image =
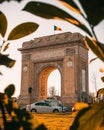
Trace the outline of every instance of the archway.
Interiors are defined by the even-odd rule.
[[[31,102],[35,102],[41,99],[46,98],[47,98],[47,84],[48,78],[52,71],[56,70],[57,68],[60,72],[61,76],[61,99],[64,104],[72,104],[76,102],[77,101],[82,101],[82,97],[83,91],[86,95],[89,92],[88,87],[88,50],[85,45],[83,40],[83,36],[78,33],[75,33],[67,32],[61,34],[46,36],[38,38],[35,38],[35,39],[28,42],[24,42],[22,48],[18,50],[20,50],[22,54],[22,61],[21,88],[21,92],[19,97],[21,100],[20,99],[20,104],[26,104],[30,101],[29,97],[28,88],[32,86],[31,101]],[[84,78],[84,83],[83,81]]]
[[[48,97],[47,93],[48,93],[48,86],[49,84],[48,84],[48,81],[52,73],[54,73],[56,70],[58,74],[60,74],[59,70],[56,68],[52,66],[52,67],[47,67],[40,72],[40,74],[39,74],[39,90],[38,89],[39,97],[38,100],[45,99]],[[56,82],[56,78],[55,79],[53,79]],[[52,83],[52,79],[51,79],[51,83]],[[51,77],[51,78],[53,78]],[[61,85],[61,83],[60,84]],[[52,84],[51,85],[52,86]],[[61,86],[60,87],[61,88]],[[54,75],[55,76],[55,75]],[[59,75],[60,76],[60,75]]]
[[[47,81],[48,87],[48,91],[47,96],[50,97],[54,95],[59,96],[61,96],[61,75],[58,69],[54,69],[56,70],[53,70],[50,74],[48,78],[48,83]],[[52,93],[53,90],[53,95]]]

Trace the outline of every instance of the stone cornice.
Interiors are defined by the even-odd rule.
[[[50,47],[54,46],[58,46],[61,45],[61,46],[66,44],[70,44],[71,46],[78,45],[83,46],[85,49],[86,47],[82,39],[83,39],[83,36],[79,33],[75,33],[68,32],[64,33],[56,34],[53,35],[45,36],[37,38],[34,38],[34,40],[28,41],[23,43],[22,48],[18,50],[21,50],[19,51],[32,49],[46,47],[52,46]]]

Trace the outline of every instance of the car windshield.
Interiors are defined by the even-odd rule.
[[[37,106],[49,106],[49,104],[44,102],[40,102],[35,104]]]
[[[43,102],[39,102],[39,103],[34,104],[37,106],[44,106],[44,103]]]
[[[46,103],[47,103],[51,106],[58,106],[62,107],[63,106],[61,102],[62,101],[56,100],[46,99],[48,100],[44,100],[45,102]]]

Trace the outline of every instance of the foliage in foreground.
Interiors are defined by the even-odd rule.
[[[15,62],[16,61],[10,58],[9,59],[9,55],[5,55],[4,53],[9,47],[10,42],[8,41],[16,40],[23,37],[28,35],[32,33],[38,28],[38,24],[31,22],[29,22],[23,23],[19,25],[12,29],[8,36],[9,37],[5,40],[4,40],[6,32],[7,32],[8,22],[6,17],[3,13],[3,12],[0,11],[0,38],[1,36],[0,41],[0,65],[5,65],[5,66],[10,68],[14,66]]]
[[[81,16],[86,23],[88,23],[88,27],[87,25],[82,22],[84,21],[77,20],[76,15],[75,16],[73,15],[69,12],[64,11],[64,10],[52,5],[45,3],[37,1],[31,1],[27,3],[23,9],[23,11],[26,11],[32,14],[42,17],[46,19],[53,19],[64,20],[78,27],[89,35],[89,37],[85,37],[84,39],[91,50],[103,61],[104,61],[104,44],[100,42],[99,41],[94,30],[94,27],[100,23],[104,18],[104,4],[103,0],[96,0],[89,1],[83,0],[79,0],[80,3],[85,12],[85,15],[84,13],[80,8],[77,3],[72,0],[58,0],[59,2],[70,10],[77,14]],[[96,6],[98,9],[98,4],[99,6],[99,10],[96,10]]]
[[[76,117],[75,118],[75,119],[71,127],[70,126],[70,130],[83,130],[81,129],[86,130],[104,130],[104,102],[99,102],[101,103],[96,103],[90,106],[79,111]]]
[[[84,11],[84,12],[82,11],[77,3],[72,0],[58,0],[59,2],[70,10],[74,12],[74,13],[82,17],[84,19],[81,21],[77,19],[76,15],[75,16],[70,13],[72,12],[67,12],[62,9],[50,4],[41,2],[42,1],[31,1],[27,3],[23,9],[23,11],[26,11],[30,13],[41,17],[47,19],[54,19],[63,20],[68,22],[79,28],[85,32],[88,36],[84,36],[84,40],[87,47],[93,51],[97,57],[97,58],[92,58],[94,59],[89,62],[91,62],[96,59],[98,58],[103,61],[104,63],[104,43],[103,43],[99,41],[95,32],[94,27],[98,25],[104,18],[104,1],[102,0],[91,0],[93,1],[79,0],[79,1]],[[104,76],[100,78],[103,79],[104,79]],[[84,21],[88,24],[83,24],[85,23],[83,21]],[[96,8],[99,8],[97,11]]]
[[[91,0],[93,1],[79,0],[79,1],[83,8],[86,14],[87,15],[84,15],[77,4],[74,1],[70,0],[59,0],[64,6],[76,13],[82,16],[84,20],[88,23],[89,27],[83,24],[83,22],[76,19],[75,17],[68,13],[56,7],[42,2],[38,2],[34,1],[35,2],[30,2],[25,6],[23,10],[47,19],[57,19],[64,20],[71,23],[86,32],[89,36],[84,38],[88,46],[97,56],[99,58],[103,61],[104,61],[104,44],[99,41],[94,31],[94,27],[100,23],[104,18],[104,7],[103,0]],[[12,129],[19,130],[23,130],[23,129],[27,130],[31,130],[35,129],[33,126],[38,123],[32,123],[32,118],[30,114],[24,111],[19,109],[18,107],[14,107],[14,103],[11,99],[11,97],[14,91],[14,85],[9,85],[5,90],[5,94],[1,94],[0,102],[1,112],[2,110],[3,121],[4,125],[0,129],[8,130]],[[94,130],[103,130],[104,128],[104,103],[100,103],[98,104],[94,104],[91,106],[87,108],[82,109],[77,115],[73,124],[71,127],[71,130],[83,130],[89,130],[87,129]],[[9,35],[7,40],[14,40],[20,38],[29,34],[35,31],[38,27],[38,25],[30,22],[31,23],[24,23],[20,25],[13,29]],[[5,55],[1,53],[8,49],[9,44],[8,42],[3,40],[2,45],[1,43],[0,58],[0,65],[4,65],[10,68],[11,67],[15,64],[15,60],[11,59],[6,55]],[[1,11],[0,13],[0,34],[3,38],[4,37],[6,32],[7,26],[7,21],[5,16]],[[6,118],[5,111],[8,113],[11,119],[8,121]],[[43,126],[40,126],[40,128],[36,128],[42,130],[47,129]],[[104,81],[104,77],[102,77],[102,81]],[[27,31],[27,32],[24,31],[24,27]],[[18,33],[22,31],[22,34]],[[0,1],[1,2],[3,2],[3,0]],[[9,1],[11,0],[6,0]],[[20,1],[22,0],[17,0]]]
[[[53,19],[64,20],[78,27],[89,35],[89,37],[85,37],[84,39],[89,47],[97,56],[99,58],[103,61],[104,61],[104,44],[99,41],[95,32],[94,27],[98,25],[104,18],[104,1],[102,0],[93,0],[89,1],[83,0],[79,0],[79,1],[80,4],[84,11],[82,11],[80,7],[77,2],[78,2],[78,0],[76,0],[76,2],[72,0],[56,0],[59,2],[64,6],[78,15],[82,17],[83,20],[81,20],[81,21],[77,19],[76,14],[75,16],[70,12],[66,12],[65,10],[55,6],[51,4],[46,3],[39,1],[32,1],[28,2],[22,10],[38,16],[47,19]],[[20,2],[23,0],[14,0]],[[1,0],[0,3],[5,2]],[[13,1],[11,0],[4,0],[7,1]],[[88,24],[83,24],[85,23],[83,21],[84,21]],[[4,26],[0,26],[4,28],[6,27]],[[1,29],[0,32],[1,34]],[[97,11],[96,9],[97,7]]]
[[[11,99],[13,95],[15,90],[15,86],[12,84],[11,84],[7,86],[4,92],[5,93],[0,93],[0,107],[2,122],[0,125],[0,130],[8,130],[12,129],[17,130],[47,130],[47,129],[43,124],[39,124],[39,123],[35,117],[34,117],[29,113],[24,110],[21,110],[15,101]],[[32,33],[38,28],[38,24],[30,22],[23,23],[17,26],[12,30],[8,36],[7,40],[4,40],[5,35],[7,30],[7,23],[8,23],[5,15],[0,11],[0,36],[2,37],[0,42],[0,65],[3,65],[7,67],[12,68],[15,64],[15,60],[12,59],[8,56],[10,55],[5,55],[4,53],[9,47],[9,40],[15,40],[23,37],[28,35]],[[1,71],[0,74],[2,75]],[[9,117],[9,119],[7,118]],[[7,116],[8,114],[8,117]]]
[[[84,11],[81,10],[79,5],[77,4],[78,0],[76,2],[72,0],[58,0],[61,4],[70,10],[74,12],[74,13],[82,17],[83,20],[82,19],[81,21],[77,19],[76,15],[75,16],[70,12],[66,12],[65,10],[55,6],[51,4],[46,3],[39,1],[32,1],[28,2],[22,10],[46,19],[53,19],[64,20],[78,27],[85,32],[88,36],[85,36],[83,40],[85,41],[87,47],[89,48],[96,54],[97,58],[92,58],[94,59],[90,61],[96,60],[98,58],[102,60],[104,63],[104,43],[101,43],[98,39],[95,31],[94,28],[96,26],[104,19],[104,1],[102,0],[95,0],[89,1],[83,0],[79,0],[79,2]],[[20,25],[13,30],[12,31],[8,38],[8,40],[14,40],[23,36],[20,34],[21,30],[23,35],[24,36],[28,35],[28,34],[33,32],[37,29],[39,25],[35,23],[28,23],[29,25],[28,29],[26,27],[27,27],[27,23],[24,23]],[[2,19],[2,17],[4,17],[2,12],[0,12],[0,33],[3,37],[4,36],[7,25],[5,18]],[[100,80],[104,81],[104,76],[100,78],[102,79]],[[16,1],[20,2],[23,0],[17,0]],[[0,3],[4,2],[5,1],[0,1]],[[85,25],[83,21],[85,21],[86,23]],[[29,27],[31,28],[29,32],[29,29],[28,31]],[[4,0],[7,1],[12,1],[10,0]],[[33,26],[33,31],[32,29]],[[97,7],[97,11],[96,9]],[[24,29],[25,28],[25,31]]]
[[[0,106],[2,117],[3,122],[4,123],[0,124],[0,130],[13,130],[11,129],[18,130],[47,130],[47,129],[44,125],[39,123],[37,119],[30,113],[26,112],[25,110],[21,110],[18,105],[11,97],[14,93],[15,89],[15,86],[12,84],[10,84],[10,85],[6,87],[5,92],[6,93],[0,93]]]

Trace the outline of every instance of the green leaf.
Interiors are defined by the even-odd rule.
[[[103,130],[104,128],[104,103],[95,103],[97,104],[92,104],[92,106],[88,108],[85,108],[80,111],[79,112],[75,118],[75,119],[70,129],[71,130],[83,130],[81,129],[86,130]]]
[[[100,23],[104,18],[104,0],[79,0],[87,16],[87,20],[89,21],[90,25],[93,25],[94,26]]]
[[[16,61],[8,57],[8,55],[4,55],[0,54],[0,65],[5,65],[5,66],[10,68],[14,66],[15,62]]]
[[[38,30],[36,29],[40,26],[38,24],[31,22],[25,22],[27,23],[23,23],[15,27],[10,33],[8,37],[8,40],[15,40],[23,37],[28,35],[32,33],[36,30]]]
[[[89,30],[84,24],[81,23],[79,25],[76,25],[78,27],[87,33],[86,33],[89,34],[89,36],[91,36],[92,37],[92,35],[91,32]],[[74,25],[75,25],[75,24]]]
[[[80,28],[90,35],[91,37],[92,35],[91,33],[86,26],[71,15],[63,10],[59,8],[58,8],[55,6],[45,3],[39,2],[34,2],[36,1],[27,3],[23,10],[27,11],[35,15],[48,19],[54,19],[65,20],[71,23]]]
[[[4,37],[7,29],[7,20],[5,15],[0,11],[0,33],[2,37]]]
[[[11,84],[7,86],[4,91],[5,91],[5,92],[10,99],[13,94],[14,94],[15,90],[15,86],[12,84]]]
[[[104,48],[103,50],[104,44],[101,43],[90,39],[87,37],[85,37],[85,41],[86,43],[93,52],[103,61],[104,61]]]

